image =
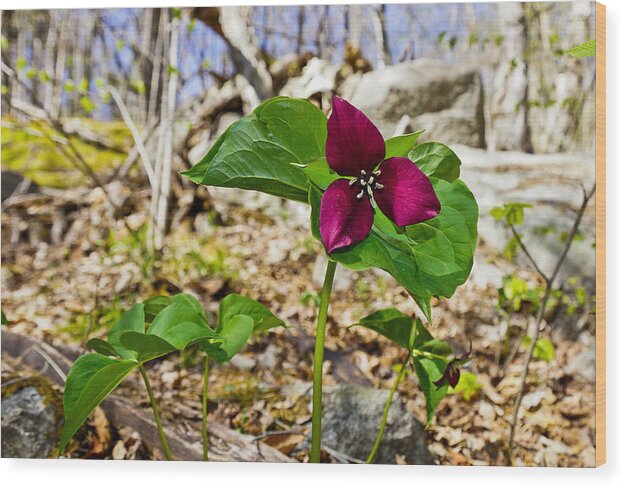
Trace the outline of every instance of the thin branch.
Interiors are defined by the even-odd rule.
[[[525,356],[518,394],[515,402],[508,441],[508,447],[507,452],[509,464],[512,466],[514,442],[517,421],[521,403],[524,395],[524,390],[533,353],[540,335],[541,327],[549,298],[556,278],[565,259],[570,249],[579,227],[588,204],[595,193],[596,189],[596,183],[588,193],[583,188],[583,201],[577,213],[576,219],[568,235],[566,242],[550,277],[547,281],[547,285],[536,318],[536,326],[534,330],[530,345]]]
[[[148,178],[151,187],[157,184],[156,176],[146,149],[142,137],[132,119],[118,90],[112,86],[108,86],[107,90],[111,93],[112,97],[119,109],[122,117],[132,134],[138,153],[141,157],[144,169]]]
[[[530,253],[528,249],[522,240],[520,235],[515,228],[514,224],[510,224],[510,227],[515,238],[519,246],[530,262],[537,273],[544,279],[545,283],[549,280],[547,276],[540,268]]]

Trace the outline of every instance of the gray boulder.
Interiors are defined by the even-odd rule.
[[[430,59],[421,59],[385,67],[363,74],[350,75],[339,89],[339,93],[364,112],[379,127],[385,138],[393,135],[401,119],[406,115],[410,118],[408,129],[417,130],[426,129],[423,140],[436,139],[446,143],[458,143],[473,147],[485,148],[484,96],[479,71],[471,67],[452,65]]]
[[[323,392],[322,445],[350,457],[365,461],[373,447],[380,425],[382,415],[389,391],[347,384],[325,386]],[[433,464],[433,459],[428,449],[428,437],[423,427],[412,414],[405,409],[397,394],[390,407],[386,429],[374,462],[381,464],[396,464],[399,454],[407,464]],[[296,401],[303,397],[311,398],[312,384],[301,383],[282,387],[282,393],[285,398]],[[309,448],[309,437],[300,448]]]
[[[358,459],[366,460],[375,441],[379,428],[382,414],[390,391],[348,385],[342,385],[333,387],[328,387],[324,395],[324,405],[322,429],[322,441],[324,445]],[[428,448],[428,437],[423,427],[412,414],[403,407],[400,398],[396,395],[392,402],[384,435],[373,463],[388,464],[397,464],[396,455],[401,455],[407,464],[432,464],[433,460]]]
[[[2,417],[1,424],[2,441],[2,458],[49,458],[57,445],[62,424],[62,405],[59,393],[53,389],[47,380],[38,378],[24,379],[17,378],[15,383],[15,387],[11,387],[11,380],[3,380],[3,390],[1,408]]]

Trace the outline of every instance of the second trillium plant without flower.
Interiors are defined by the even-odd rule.
[[[314,352],[311,462],[319,462],[321,449],[322,375],[325,333],[333,280],[338,263],[354,270],[377,268],[387,271],[413,298],[427,319],[431,322],[431,297],[450,297],[469,276],[476,246],[478,209],[472,193],[460,179],[460,160],[447,146],[434,142],[417,144],[420,132],[384,139],[373,123],[359,110],[341,98],[334,97],[330,117],[306,100],[277,97],[260,104],[250,115],[232,124],[219,138],[203,159],[183,175],[199,184],[255,190],[311,205],[311,232],[321,242],[329,258],[320,299]],[[204,352],[204,373],[202,387],[202,422],[203,458],[208,459],[207,404],[208,376],[211,362],[225,363],[244,347],[251,334],[286,324],[262,305],[244,296],[228,295],[220,304],[216,325],[211,326],[199,302],[190,295],[183,294],[171,297],[156,297],[134,306],[110,329],[107,340],[93,339],[86,344],[93,352],[78,358],[68,376],[64,396],[65,425],[59,450],[61,454],[87,417],[133,370],[138,369],[144,381],[166,458],[173,459],[144,364],[149,361],[196,345]],[[425,397],[428,424],[449,387],[458,383],[460,368],[469,358],[470,348],[457,358],[447,342],[434,338],[422,320],[388,307],[360,319],[355,325],[366,327],[388,338],[406,352],[382,415],[379,432],[367,461],[372,462],[382,439],[391,400],[410,363]]]
[[[319,305],[313,367],[313,402],[311,462],[319,462],[321,446],[322,372],[325,332],[333,278],[338,263],[354,270],[377,268],[387,271],[413,298],[427,319],[431,322],[431,297],[450,297],[469,276],[477,241],[478,208],[473,194],[460,179],[460,160],[448,146],[434,142],[417,144],[420,132],[384,139],[373,123],[358,109],[339,97],[334,97],[330,117],[306,100],[277,97],[260,104],[250,115],[232,124],[219,138],[203,159],[184,174],[198,184],[254,190],[297,201],[306,202],[311,206],[311,232],[322,243],[329,258]],[[374,330],[408,350],[382,416],[380,431],[367,461],[372,462],[383,434],[391,399],[408,363],[412,364],[425,397],[429,423],[449,384],[456,385],[459,368],[468,358],[467,353],[456,359],[448,343],[434,338],[421,321],[392,308],[379,311],[360,320],[357,324]]]

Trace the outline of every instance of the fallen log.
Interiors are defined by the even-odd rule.
[[[37,339],[8,331],[2,330],[1,337],[2,351],[28,365],[62,386],[72,365],[72,359],[76,358],[76,352],[70,349],[65,350]],[[213,421],[208,421],[209,447],[208,453],[209,461],[248,462],[292,462],[293,460],[280,452],[248,435],[241,434]],[[104,410],[109,421],[118,429],[124,426],[134,429],[149,449],[158,451],[164,459],[156,424],[150,415],[137,409],[121,397],[112,394],[99,406]],[[200,434],[192,435],[179,431],[170,425],[163,425],[175,460],[202,460],[202,448]]]

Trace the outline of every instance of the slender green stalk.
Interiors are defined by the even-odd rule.
[[[209,357],[206,353],[204,360],[203,392],[202,393],[202,430],[203,452],[203,460],[208,462],[208,444],[207,421],[207,402],[208,388],[209,366]]]
[[[386,402],[381,423],[375,442],[366,462],[368,464],[372,464],[384,434],[390,408],[394,395],[399,385],[403,378],[405,370],[410,358],[410,352],[408,352],[404,360],[393,384]]]
[[[321,295],[317,323],[315,342],[313,370],[313,402],[312,425],[311,454],[311,463],[320,463],[321,438],[322,398],[322,384],[325,334],[329,303],[332,286],[337,264],[333,260],[328,260],[323,287]]]
[[[167,441],[163,428],[157,404],[152,391],[147,374],[143,365],[139,365],[139,370],[144,381],[148,395],[149,397],[157,427],[162,444],[164,453],[167,460],[173,460],[173,458],[169,447]]]

